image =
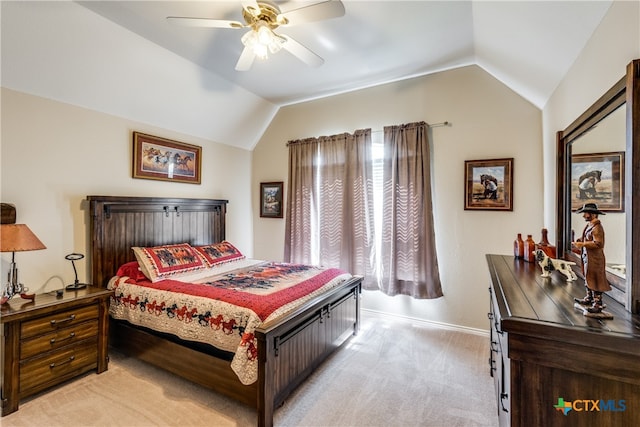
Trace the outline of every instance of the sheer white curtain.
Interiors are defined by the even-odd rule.
[[[382,166],[382,217],[380,255],[378,261],[378,285],[380,290],[389,295],[408,295],[418,299],[437,298],[443,295],[441,285],[435,243],[435,232],[433,223],[428,125],[424,122],[384,127],[384,156]]]
[[[372,174],[371,129],[357,131],[353,134],[346,133],[332,136],[293,141],[289,142],[289,172],[285,238],[285,261],[335,267],[366,277],[364,281],[373,281],[373,195]]]

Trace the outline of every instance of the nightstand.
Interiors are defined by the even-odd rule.
[[[16,298],[1,306],[1,327],[2,365],[3,371],[1,389],[2,417],[18,410],[20,400],[94,369],[99,373],[106,371],[108,367],[108,310],[109,298],[114,292],[106,289],[89,286],[87,288],[75,291],[65,291],[61,297],[48,294],[38,294],[33,302]]]

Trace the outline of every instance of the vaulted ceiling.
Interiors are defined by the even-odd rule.
[[[235,71],[235,65],[243,49],[241,38],[246,29],[188,27],[170,24],[166,16],[184,16],[221,19],[244,22],[241,1],[88,1],[76,2],[85,10],[111,22],[110,33],[117,27],[129,33],[129,37],[140,37],[188,61],[233,88],[242,88],[238,98],[255,96],[261,106],[248,108],[254,111],[263,107],[263,102],[274,107],[300,102],[472,64],[479,66],[536,106],[542,108],[607,12],[612,1],[367,1],[343,0],[345,15],[331,19],[277,28],[276,32],[290,36],[324,59],[320,67],[309,67],[284,49],[265,60],[256,60],[249,71]],[[33,38],[31,34],[40,31],[32,16],[39,13],[35,5],[28,10],[14,6],[6,9],[3,1],[2,20],[3,78],[5,71],[5,50],[27,61],[18,54],[19,49],[37,49],[46,42],[34,39],[31,44],[15,40],[7,41],[7,37]],[[264,123],[243,136],[205,130],[193,134],[250,149],[260,136]],[[25,76],[7,66],[9,85],[26,86]],[[319,2],[273,2],[284,12]],[[53,7],[41,1],[42,23],[46,22],[45,11],[51,13]],[[177,85],[182,80],[197,78],[192,75],[174,75]],[[101,29],[87,21],[87,34]],[[266,125],[275,113],[272,107],[264,116]],[[64,32],[63,23],[55,22],[51,27]],[[8,21],[16,13],[23,24]],[[245,120],[244,116],[226,122],[236,124]],[[69,12],[59,15],[71,20]],[[43,38],[53,37],[52,33],[43,33]],[[111,46],[122,53],[123,46]]]
[[[307,66],[284,50],[263,61],[256,61],[250,71],[238,72],[234,68],[243,47],[240,38],[247,30],[184,27],[167,23],[166,16],[180,16],[225,19],[243,22],[241,2],[235,1],[91,1],[80,3],[95,12],[274,103],[286,104],[471,64],[479,65],[537,106],[541,108],[589,38],[609,7],[610,2],[588,1],[356,1],[344,0],[345,15],[341,17],[278,28],[277,32],[290,35],[326,60],[322,66],[315,68]],[[283,12],[319,2],[315,1],[274,1]]]

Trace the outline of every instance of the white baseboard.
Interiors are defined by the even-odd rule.
[[[485,330],[440,322],[433,321],[407,316],[364,308],[360,308],[363,312],[367,312],[382,316],[392,317],[396,319],[399,319],[416,323],[421,323],[426,325],[433,326],[443,329],[452,330],[460,332],[468,333],[485,337],[489,337],[489,332]]]

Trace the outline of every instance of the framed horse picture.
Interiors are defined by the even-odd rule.
[[[271,218],[283,218],[283,182],[264,182],[260,184],[260,217]]]
[[[513,158],[502,158],[504,159],[472,160],[465,161],[465,199],[464,210],[482,210],[513,211]]]
[[[150,135],[138,132],[133,132],[133,159],[132,172],[133,178],[149,179],[197,184],[201,184],[201,147]]]
[[[624,176],[625,152],[608,152],[606,153],[578,154],[572,155],[571,162],[571,210],[575,211],[586,203],[597,203],[599,210],[613,212],[624,212]]]

